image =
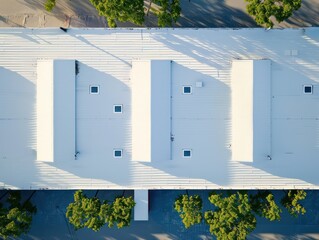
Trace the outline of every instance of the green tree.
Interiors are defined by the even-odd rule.
[[[105,218],[105,222],[108,223],[108,227],[112,227],[116,224],[117,227],[120,228],[131,225],[130,224],[132,214],[132,210],[135,205],[135,203],[132,197],[127,197],[121,196],[123,197],[117,197],[110,206],[107,206],[103,208],[107,210],[103,212],[108,213],[106,214],[101,213],[104,218]]]
[[[0,203],[0,237],[5,239],[9,237],[18,237],[22,234],[28,232],[31,226],[33,216],[36,212],[36,208],[30,201],[35,192],[35,190],[28,199],[23,203],[21,203],[21,194],[19,190],[10,192],[5,204]]]
[[[221,194],[212,193],[209,198],[209,200],[215,207],[215,211],[206,211],[204,215],[205,220],[209,225],[211,233],[215,235],[217,239],[224,240],[230,240],[235,239],[242,240],[246,239],[247,235],[255,229],[256,225],[256,219],[252,212],[251,203],[250,205],[248,193],[244,192],[238,192],[225,197]]]
[[[124,22],[129,21],[135,24],[140,25],[144,22],[144,0],[90,0],[93,6],[97,9],[100,16],[104,16],[108,23],[109,27],[116,27],[116,21]]]
[[[156,13],[156,14],[158,18],[158,26],[161,27],[172,26],[172,23],[176,23],[181,13],[180,0],[155,0],[154,2],[161,7],[159,9]]]
[[[183,194],[185,195],[180,195],[176,200],[174,204],[174,208],[179,214],[186,229],[193,225],[198,224],[201,222],[202,218],[202,200],[199,195],[189,196],[187,195],[189,194]]]
[[[280,220],[280,215],[282,211],[279,206],[275,202],[273,194],[269,191],[267,190],[265,191],[258,191],[258,193],[253,195],[250,195],[250,203],[253,211],[258,215],[262,217],[264,217],[271,221],[278,220]]]
[[[56,0],[46,0],[45,5],[44,3],[45,10],[49,11],[50,13],[52,11],[56,4]]]
[[[85,195],[82,190],[80,190],[75,192],[74,197],[74,202],[69,204],[67,208],[66,215],[70,223],[74,226],[76,230],[86,227],[91,229],[95,231],[99,231],[107,223],[109,228],[116,224],[118,228],[120,228],[131,225],[130,224],[132,214],[132,210],[135,205],[135,203],[132,197],[117,197],[114,201],[110,202],[106,201],[101,202],[101,200],[96,197],[97,193],[94,197],[90,198]]]
[[[271,19],[273,16],[279,23],[287,19],[291,16],[294,11],[298,10],[301,6],[301,0],[244,0],[249,3],[247,5],[247,9],[248,13],[254,17],[257,24],[268,27],[273,27],[274,23]]]
[[[74,197],[74,202],[69,204],[68,208],[67,206],[66,216],[71,224],[74,225],[75,229],[80,229],[86,227],[91,229],[95,231],[99,231],[104,224],[104,218],[100,216],[101,203],[99,199],[95,197],[89,198],[84,194],[82,190],[80,190],[75,192]]]
[[[284,196],[281,200],[281,204],[285,207],[292,216],[296,217],[300,214],[302,214],[302,215],[306,213],[306,210],[300,202],[306,198],[306,192],[303,190],[288,190],[290,191],[286,191]]]
[[[129,21],[137,25],[141,25],[144,23],[145,9],[147,16],[151,9],[152,3],[156,4],[158,6],[152,12],[157,16],[158,20],[158,26],[163,27],[170,26],[177,21],[181,13],[180,0],[149,0],[148,6],[144,6],[144,0],[89,0],[91,3],[97,10],[100,16],[104,16],[108,23],[109,27],[115,27],[117,26],[116,22],[125,22]],[[47,11],[52,11],[56,4],[56,0],[46,0],[44,6]]]

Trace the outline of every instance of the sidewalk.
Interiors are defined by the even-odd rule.
[[[0,0],[1,7],[0,10],[0,27],[26,27],[30,28],[47,27],[107,27],[107,23],[104,17],[100,17],[94,7],[90,4],[89,0],[57,0],[57,6],[51,13],[47,12],[43,7],[45,0]],[[257,27],[252,18],[247,14],[244,0],[181,0],[182,13],[180,19],[174,27],[228,27],[232,28],[245,27]],[[303,0],[302,7],[287,21],[275,26],[276,27],[298,27],[319,26],[319,0]],[[157,21],[154,15],[146,16],[144,27],[156,27]],[[119,23],[118,27],[134,27],[134,24],[128,23]]]

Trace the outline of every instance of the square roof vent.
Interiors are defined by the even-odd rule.
[[[313,86],[311,85],[305,85],[304,84],[303,89],[304,94],[312,94],[313,92]]]

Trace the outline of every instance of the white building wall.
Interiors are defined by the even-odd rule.
[[[171,157],[171,142],[170,138],[171,130],[171,66],[171,61],[161,60],[151,60],[151,157],[152,161],[158,161],[169,160]]]
[[[271,60],[254,60],[253,63],[254,68],[253,69],[253,161],[260,160],[271,159],[272,154],[271,153]]]
[[[75,106],[75,60],[54,60],[54,119],[54,161],[65,161],[74,160],[75,150]]]

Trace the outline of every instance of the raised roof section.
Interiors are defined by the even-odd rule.
[[[133,61],[132,68],[132,160],[146,162],[168,160],[171,158],[171,142],[170,144],[171,127],[171,61],[167,60],[141,60],[137,61]]]
[[[37,63],[37,160],[51,162],[73,160],[75,153],[75,60],[39,60]]]
[[[261,159],[271,159],[271,75],[271,64],[270,60],[233,60],[232,65],[231,77],[232,83],[231,85],[232,89],[232,156],[233,160],[252,162]]]

